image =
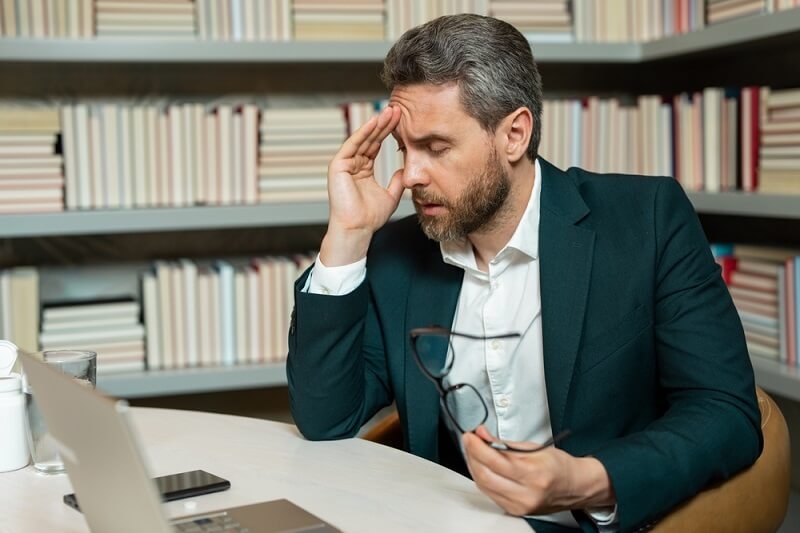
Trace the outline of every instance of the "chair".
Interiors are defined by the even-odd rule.
[[[402,450],[403,446],[402,431],[399,419],[399,413],[394,409],[392,412],[380,420],[376,422],[374,426],[364,433],[363,438],[367,440]]]
[[[790,490],[790,449],[788,429],[784,417],[772,398],[761,389],[756,390],[761,416],[761,426],[764,439],[763,451],[754,464],[735,476],[715,486],[708,488],[678,507],[656,524],[652,531],[659,533],[685,532],[689,531],[740,532],[746,533],[775,532],[783,522],[787,510]]]
[[[788,428],[780,410],[770,396],[761,389],[757,387],[757,397],[761,414],[761,425],[764,438],[764,445],[762,453],[753,465],[726,481],[708,488],[678,507],[654,525],[650,531],[659,533],[712,532],[738,532],[747,533],[774,532],[781,526],[787,510],[790,488],[790,452]],[[398,414],[394,411],[363,435],[365,439],[398,448],[402,448],[402,437]]]

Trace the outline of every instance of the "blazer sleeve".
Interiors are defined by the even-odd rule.
[[[318,440],[346,438],[354,436],[365,422],[381,408],[392,403],[380,333],[372,307],[367,280],[354,291],[344,296],[332,296],[306,293],[301,290],[309,273],[310,268],[295,283],[295,307],[292,314],[289,336],[289,352],[287,360],[287,374],[291,413],[298,428],[307,439]]]
[[[606,466],[617,497],[621,531],[633,530],[705,488],[708,484],[726,479],[754,462],[763,447],[753,374],[740,320],[711,253],[695,212],[678,183],[669,179],[661,181],[652,206],[657,255],[655,267],[654,306],[654,347],[664,413],[642,430],[608,442],[592,453]]]

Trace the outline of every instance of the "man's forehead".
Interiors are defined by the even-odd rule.
[[[440,84],[422,83],[407,85],[396,86],[392,91],[390,95],[389,101],[402,107],[417,108],[425,109],[431,107],[438,107],[444,104],[450,104],[460,108],[460,90],[457,84],[453,83]]]

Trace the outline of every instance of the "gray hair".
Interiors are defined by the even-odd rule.
[[[498,19],[471,14],[462,14],[437,18],[404,33],[387,54],[380,77],[390,92],[396,87],[424,83],[439,85],[455,82],[460,90],[461,103],[467,113],[478,121],[484,129],[493,133],[501,120],[520,107],[527,107],[533,115],[533,129],[527,152],[528,157],[532,162],[536,157],[541,136],[542,94],[542,82],[532,54],[530,45],[523,35],[511,25]]]

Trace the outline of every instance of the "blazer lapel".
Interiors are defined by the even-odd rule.
[[[539,157],[542,183],[540,215],[540,267],[544,368],[551,423],[554,435],[564,429],[564,416],[582,331],[592,263],[595,235],[594,230],[576,226],[589,212],[572,178]]]
[[[429,251],[421,251],[422,256],[415,274],[412,279],[406,312],[406,329],[435,325],[451,328],[463,277],[463,271],[443,262],[437,244]],[[406,334],[405,347],[405,387],[408,425],[407,434],[410,451],[434,461],[438,459],[438,444],[439,396],[433,384],[418,368],[414,361],[409,339]],[[444,350],[441,356],[443,362],[446,355]]]

